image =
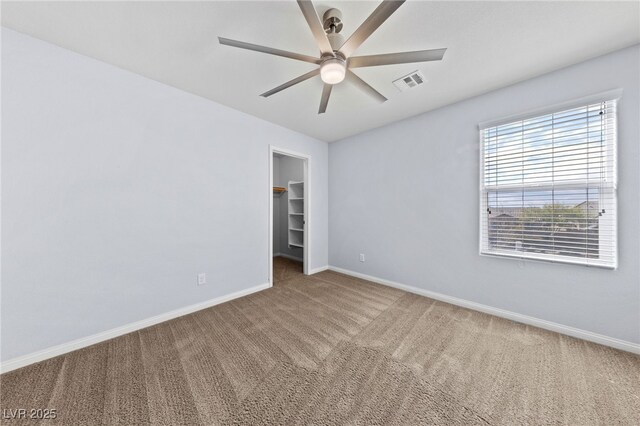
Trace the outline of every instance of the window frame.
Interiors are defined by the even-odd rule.
[[[613,238],[613,264],[597,263],[593,259],[577,257],[560,256],[530,252],[490,251],[489,246],[489,236],[485,240],[483,230],[486,226],[487,215],[483,207],[485,203],[484,199],[490,191],[523,190],[530,189],[541,190],[586,189],[589,185],[585,182],[551,184],[547,183],[515,185],[506,186],[485,186],[485,142],[483,133],[488,128],[496,127],[514,122],[533,119],[543,116],[602,102],[616,102],[616,111],[613,119],[615,128],[618,128],[618,107],[622,92],[621,88],[565,102],[556,104],[514,115],[507,116],[499,119],[478,123],[479,151],[479,185],[478,212],[479,216],[478,243],[478,252],[480,256],[510,259],[518,259],[522,261],[569,264],[617,270],[619,260],[618,241],[618,173],[617,163],[618,139],[617,129],[613,141],[613,170],[606,175],[607,185],[601,189],[608,192],[611,196],[609,204],[611,215],[610,223],[614,225]],[[596,182],[601,185],[601,180]]]

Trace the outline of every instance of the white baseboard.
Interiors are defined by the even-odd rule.
[[[0,373],[5,373],[38,362],[80,349],[160,323],[223,303],[238,298],[260,291],[264,290],[271,287],[270,283],[266,283],[243,290],[171,311],[142,320],[109,330],[29,354],[8,360],[0,364]]]
[[[320,272],[325,271],[329,269],[329,266],[327,265],[321,267],[315,268],[309,271],[309,275],[312,275]]]
[[[282,253],[273,254],[273,257],[281,257],[289,259],[296,261],[303,262],[303,259],[288,254]]]
[[[584,330],[525,315],[486,305],[407,285],[376,277],[333,266],[328,266],[330,270],[359,278],[427,297],[455,305],[504,318],[517,322],[538,327],[544,329],[611,347],[633,353],[640,354],[640,344],[618,339]]]

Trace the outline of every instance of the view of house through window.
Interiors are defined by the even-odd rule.
[[[610,267],[616,267],[616,181],[615,158],[616,132],[616,101],[607,101],[481,129],[482,151],[481,183],[481,253],[587,264]]]

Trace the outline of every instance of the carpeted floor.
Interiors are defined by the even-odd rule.
[[[274,285],[277,285],[282,282],[293,278],[302,276],[303,272],[303,266],[302,262],[300,262],[282,257],[275,257],[273,260],[273,277]]]
[[[290,424],[433,425],[492,424],[640,425],[640,357],[631,354],[461,308],[328,271],[306,278],[297,263],[279,258],[275,262],[273,288],[0,376],[2,409],[55,408],[59,418],[40,423],[76,425],[105,424],[138,425]],[[3,424],[21,423],[4,419]]]

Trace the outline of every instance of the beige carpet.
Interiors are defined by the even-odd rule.
[[[640,357],[620,351],[519,324],[328,271],[309,277],[302,276],[300,264],[279,258],[276,263],[274,288],[0,376],[2,409],[56,408],[59,418],[41,423],[76,425],[107,424],[136,425],[292,424],[435,425],[492,424],[640,425]],[[4,419],[3,424],[22,424]]]
[[[303,272],[303,266],[302,262],[297,261],[282,257],[275,257],[273,263],[273,276],[274,284],[276,285],[280,283],[289,279],[302,276]]]

